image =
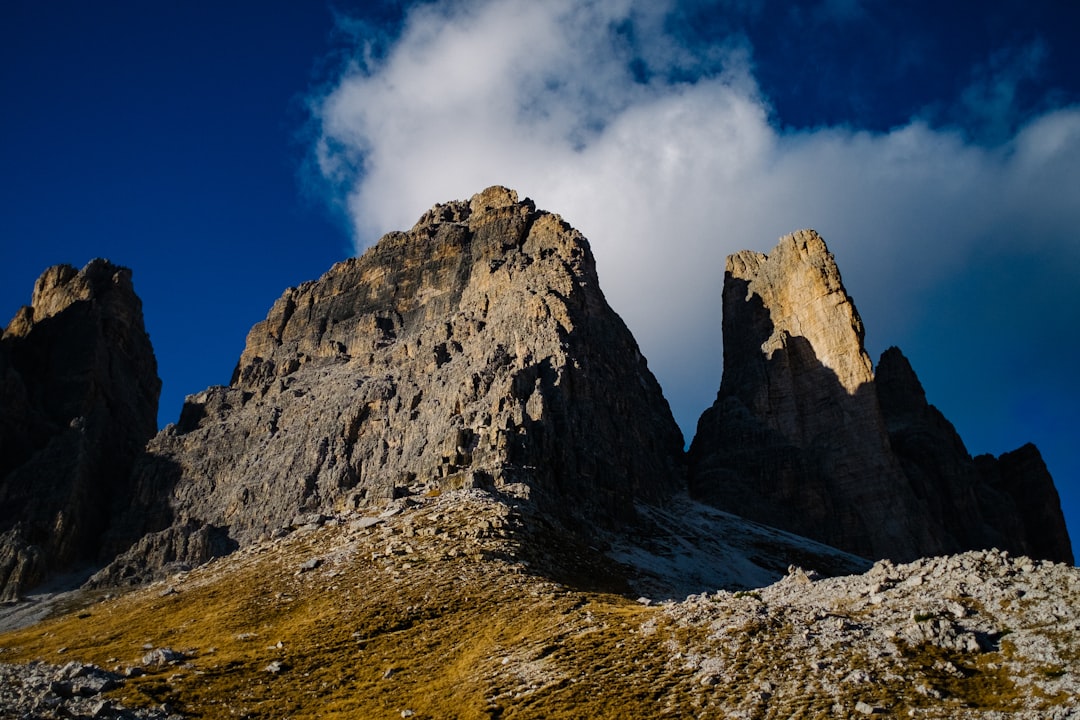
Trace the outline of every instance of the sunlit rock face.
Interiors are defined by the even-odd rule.
[[[728,257],[723,290],[724,368],[716,403],[702,415],[690,452],[691,492],[720,507],[868,557],[911,558],[939,551],[944,537],[939,525],[922,521],[918,501],[890,448],[873,384],[873,367],[864,349],[862,321],[842,282],[835,262],[818,233],[806,230],[783,237],[770,255],[744,251]]]
[[[659,387],[627,328],[607,303],[598,285],[593,258],[585,238],[561,219],[496,186],[470,199],[434,206],[410,231],[390,233],[362,256],[339,263],[318,280],[287,290],[251,331],[229,387],[213,387],[189,397],[179,420],[150,442],[150,458],[138,469],[145,498],[167,498],[167,505],[141,513],[158,523],[190,520],[227,530],[242,545],[290,523],[299,513],[342,512],[382,503],[396,496],[473,486],[525,497],[561,517],[612,526],[634,516],[635,501],[660,502],[685,486],[682,438]]]
[[[129,477],[133,462],[155,431],[160,383],[151,343],[144,327],[141,303],[132,286],[131,271],[99,258],[79,270],[66,264],[48,268],[35,283],[30,305],[21,308],[3,332],[0,344],[0,600],[13,599],[51,574],[96,561],[102,537],[116,511],[130,496]]]
[[[863,325],[853,301],[845,290],[835,261],[819,234],[806,229],[784,237],[769,255],[744,250],[727,258],[723,292],[724,368],[718,399],[702,416],[689,455],[691,493],[719,507],[870,557],[902,560],[962,550],[997,547],[1048,559],[1073,560],[1057,494],[1036,450],[1023,453],[1023,462],[1006,457],[972,459],[952,425],[929,402],[910,364],[896,347],[885,351],[875,372],[863,345]]]

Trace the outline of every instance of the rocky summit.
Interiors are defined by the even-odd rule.
[[[903,560],[964,550],[996,547],[1072,564],[1072,552],[1056,491],[1037,450],[1032,445],[996,460],[988,456],[973,460],[952,425],[929,402],[908,360],[894,347],[884,353],[875,372],[863,345],[864,327],[853,301],[844,288],[836,262],[820,235],[807,229],[784,237],[769,255],[744,250],[727,258],[723,290],[724,366],[716,403],[702,415],[689,455],[691,493],[726,510],[809,537],[865,557]]]
[[[503,494],[527,496],[561,521],[612,524],[632,519],[636,502],[661,502],[683,487],[682,437],[659,387],[628,329],[603,299],[588,242],[558,216],[538,209],[508,189],[495,187],[470,200],[434,206],[409,232],[390,233],[361,257],[339,263],[318,280],[287,290],[250,334],[229,387],[215,387],[188,398],[178,422],[155,436],[136,470],[137,498],[116,547],[150,533],[165,533],[134,547],[108,575],[133,577],[155,557],[204,562],[214,542],[186,543],[190,531],[220,538],[216,548],[251,543],[305,515],[331,514],[376,505],[398,496],[468,487],[486,487]]]
[[[1080,583],[1053,482],[1033,445],[998,457],[970,456],[952,426],[928,401],[908,361],[891,348],[874,369],[863,347],[861,320],[822,238],[808,230],[785,237],[771,254],[741,252],[728,259],[723,296],[724,367],[716,403],[703,415],[688,454],[658,384],[629,331],[603,297],[587,240],[558,216],[494,186],[467,200],[435,205],[408,231],[389,233],[360,257],[337,264],[319,279],[287,290],[250,332],[230,383],[189,395],[177,421],[154,435],[158,380],[129,271],[102,261],[48,270],[0,344],[0,522],[0,574],[7,602],[0,606],[0,717],[203,718],[247,717],[566,718],[1076,717]],[[54,576],[81,563],[98,570],[80,587]]]
[[[724,366],[720,390],[715,403],[702,417],[690,451],[693,493],[719,506],[758,521],[776,525],[868,557],[912,558],[936,552],[941,546],[942,527],[926,522],[911,522],[918,514],[918,501],[891,450],[874,388],[872,364],[863,347],[863,324],[841,281],[839,271],[822,238],[810,230],[783,237],[770,255],[745,251],[728,257],[723,290]]]
[[[892,448],[922,504],[924,513],[947,532],[947,545],[942,551],[995,547],[1030,556],[1073,564],[1074,560],[1057,490],[1037,448],[1030,443],[996,458],[987,454],[972,458],[952,424],[926,399],[925,393],[908,360],[896,347],[884,351],[876,369],[875,386]]]
[[[64,264],[47,269],[35,283],[30,305],[21,308],[3,332],[0,342],[0,600],[12,600],[50,575],[97,561],[105,532],[130,493],[131,466],[155,431],[160,386],[155,359],[143,322],[141,303],[133,288],[130,270],[96,259],[80,270]]]

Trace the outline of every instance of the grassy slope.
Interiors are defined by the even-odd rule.
[[[926,717],[961,717],[964,708],[1015,710],[1017,689],[1001,667],[1009,648],[968,657],[912,647],[904,658],[871,661],[850,650],[819,669],[794,649],[794,615],[758,613],[756,592],[698,599],[702,620],[677,621],[663,607],[646,607],[614,592],[577,589],[602,583],[558,584],[520,558],[537,556],[514,514],[497,503],[468,500],[431,503],[368,528],[324,527],[258,546],[160,583],[0,637],[0,662],[81,660],[109,668],[135,666],[148,647],[168,647],[188,654],[186,662],[155,669],[128,681],[114,696],[127,705],[168,705],[190,716],[208,718],[400,717],[407,709],[416,718],[834,717],[837,702],[849,713],[859,699],[904,716],[912,708]],[[550,536],[541,556],[566,557],[587,552]],[[876,679],[853,686],[833,680],[865,666]],[[915,677],[947,694],[942,702],[912,692]],[[963,677],[933,677],[944,660],[957,664]],[[316,557],[320,565],[302,572],[301,564]],[[724,670],[710,681],[709,662]],[[284,668],[276,674],[265,669],[276,660]],[[578,562],[579,578],[591,570]],[[604,578],[598,564],[591,579]],[[723,628],[737,619],[737,632]]]
[[[657,612],[614,594],[578,592],[528,573],[525,566],[503,556],[508,543],[474,517],[463,529],[472,539],[440,534],[407,538],[385,526],[359,531],[327,527],[244,552],[163,583],[0,637],[2,662],[81,660],[109,668],[136,665],[149,647],[168,647],[190,656],[184,666],[166,666],[129,681],[116,697],[131,705],[167,704],[198,717],[399,717],[406,708],[420,717],[580,717],[578,707],[595,707],[594,716],[632,712],[640,716],[652,715],[651,693],[637,691],[620,658],[639,658],[642,670],[659,670],[660,654],[653,641],[636,637],[632,629]],[[300,564],[316,556],[323,561],[317,569],[300,573]],[[276,659],[286,668],[276,674],[265,670]]]

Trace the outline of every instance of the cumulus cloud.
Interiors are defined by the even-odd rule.
[[[399,38],[382,53],[361,48],[333,88],[314,105],[321,132],[315,153],[320,170],[346,204],[358,252],[389,230],[407,228],[433,203],[468,197],[492,183],[511,186],[582,230],[592,243],[604,292],[638,338],[686,433],[691,435],[697,415],[714,397],[721,376],[720,295],[726,254],[742,249],[771,250],[780,234],[812,226],[826,238],[865,319],[873,349],[909,341],[918,348],[919,331],[937,311],[925,302],[985,260],[1021,254],[1080,278],[1080,257],[1075,228],[1080,227],[1080,108],[1064,108],[1036,117],[1014,135],[991,146],[974,144],[958,130],[940,129],[917,118],[887,132],[868,132],[847,126],[785,131],[754,79],[752,51],[740,36],[690,51],[664,29],[668,5],[630,0],[462,1],[419,5],[407,15]],[[969,97],[998,103],[1007,87],[981,78]],[[982,307],[1004,307],[1014,289],[1002,287],[986,297],[956,299]],[[1049,300],[1080,306],[1075,289],[1062,288]],[[1044,316],[1047,333],[1034,332],[1033,343],[1061,342]],[[992,338],[980,338],[994,353],[1017,352]],[[974,341],[960,329],[954,342]]]

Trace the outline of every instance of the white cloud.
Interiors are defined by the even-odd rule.
[[[870,343],[878,349],[913,335],[922,313],[921,299],[981,254],[1008,254],[1024,243],[1045,253],[1060,253],[1080,272],[1075,229],[1080,226],[1080,108],[1064,109],[1035,119],[1010,140],[991,149],[971,144],[956,131],[938,130],[917,119],[883,134],[841,127],[782,133],[757,88],[747,54],[738,41],[720,44],[706,56],[692,56],[663,31],[663,6],[622,0],[592,2],[507,0],[424,4],[413,10],[398,41],[382,59],[352,66],[316,109],[323,133],[318,149],[320,168],[346,198],[359,250],[389,230],[407,228],[434,202],[466,198],[490,184],[507,184],[582,230],[593,245],[605,294],[636,335],[687,433],[718,387],[721,369],[719,301],[726,255],[746,247],[768,252],[780,235],[805,226],[819,229],[832,249],[869,328]],[[676,69],[694,71],[696,82],[672,81]],[[630,70],[633,60],[649,70],[647,82]]]

